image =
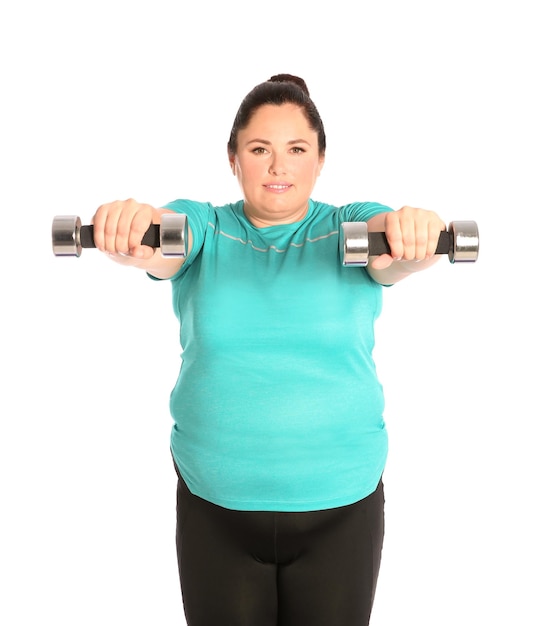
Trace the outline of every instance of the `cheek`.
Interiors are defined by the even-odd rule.
[[[319,175],[321,170],[321,167],[316,164],[310,164],[309,168],[307,170],[307,176],[310,181],[314,181]]]
[[[245,185],[248,182],[253,182],[263,175],[264,169],[259,161],[255,161],[257,162],[253,162],[242,164],[241,171],[241,175],[242,181]]]

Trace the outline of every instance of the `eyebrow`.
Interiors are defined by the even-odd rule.
[[[260,143],[266,145],[271,145],[271,142],[267,140],[259,138],[255,138],[247,142],[245,145],[248,145],[252,143]],[[287,141],[288,145],[292,145],[304,143],[310,146],[312,145],[306,140],[302,139],[296,139],[288,142]]]

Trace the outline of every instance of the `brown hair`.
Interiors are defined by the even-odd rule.
[[[228,143],[228,151],[231,155],[237,152],[237,135],[240,130],[246,127],[255,111],[263,105],[281,105],[287,103],[295,104],[301,108],[309,123],[311,128],[318,133],[319,154],[324,155],[326,147],[326,139],[322,120],[314,103],[311,99],[306,83],[302,78],[288,74],[278,74],[273,76],[268,80],[257,85],[244,98],[237,112],[230,135]]]

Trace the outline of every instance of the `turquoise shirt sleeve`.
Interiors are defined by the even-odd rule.
[[[187,215],[188,226],[191,230],[193,245],[190,251],[189,250],[185,261],[178,272],[171,279],[173,280],[182,275],[191,265],[197,257],[203,246],[207,227],[211,220],[213,222],[213,206],[209,203],[205,203],[184,199],[177,199],[162,207],[179,213]]]
[[[341,221],[350,222],[367,222],[373,217],[379,214],[393,211],[393,209],[383,204],[372,202],[360,202],[358,203],[353,203],[340,207],[340,213]]]

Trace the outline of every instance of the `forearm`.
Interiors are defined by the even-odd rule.
[[[415,260],[411,261],[405,261],[401,260],[392,262],[388,267],[380,269],[374,268],[372,264],[379,257],[370,257],[368,266],[366,268],[370,276],[378,283],[384,285],[392,285],[413,274],[429,268],[434,265],[441,259],[436,255],[428,259],[419,261]]]
[[[176,273],[184,262],[184,258],[166,258],[162,256],[160,250],[156,249],[150,259],[137,258],[129,254],[117,253],[107,253],[110,258],[116,263],[123,266],[132,267],[146,272],[158,278],[169,278]]]

